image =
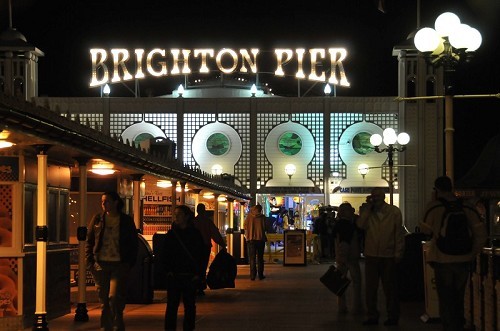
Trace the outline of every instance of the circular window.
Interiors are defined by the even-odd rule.
[[[213,155],[219,156],[225,154],[229,151],[230,147],[230,143],[229,139],[225,134],[221,133],[215,133],[211,135],[210,135],[208,139],[207,138],[206,146],[209,152]]]
[[[360,132],[356,134],[352,140],[352,146],[355,152],[362,155],[366,155],[374,150],[374,148],[370,141],[371,134],[366,132]]]
[[[279,145],[279,150],[284,154],[288,156],[292,156],[297,154],[298,153],[299,153],[302,148],[302,141],[301,137],[297,134],[293,132],[285,132],[285,133],[281,135],[278,141]]]
[[[138,135],[137,135],[134,140],[135,143],[139,143],[146,140],[153,139],[154,137],[149,133],[142,133]]]

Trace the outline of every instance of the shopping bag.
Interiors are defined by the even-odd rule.
[[[219,252],[215,257],[210,266],[209,269],[206,280],[207,284],[210,289],[235,288],[235,279],[237,275],[237,266],[235,261],[232,255],[231,255],[224,249]]]
[[[342,296],[348,287],[351,281],[338,269],[332,264],[328,269],[323,276],[320,277],[320,281],[332,292],[338,296]]]

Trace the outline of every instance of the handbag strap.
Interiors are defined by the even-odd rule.
[[[171,228],[171,229],[176,237],[178,241],[187,254],[194,264],[197,270],[198,268],[198,264],[192,255],[183,242],[174,228]]]

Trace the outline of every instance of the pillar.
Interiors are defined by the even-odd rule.
[[[200,196],[199,196],[201,191],[203,190],[199,189],[193,189],[192,191],[194,195],[194,202],[195,214],[197,215],[196,209],[198,205],[200,200]]]
[[[143,175],[144,174],[133,174],[131,175],[133,182],[133,216],[134,222],[136,229],[142,229],[141,218],[141,192],[140,194],[141,188],[141,182]]]
[[[221,195],[217,193],[215,193],[214,196],[214,223],[220,231],[222,224],[220,223],[219,216],[219,204],[218,197]]]
[[[176,192],[177,186],[177,182],[176,180],[172,180],[171,183],[172,183],[171,192],[171,200],[172,198],[171,205],[171,210],[172,216],[177,204],[177,190]]]
[[[78,280],[78,300],[74,320],[77,322],[85,322],[89,320],[88,311],[86,305],[86,263],[85,248],[87,236],[87,229],[86,225],[87,219],[87,164],[90,158],[82,158],[76,158],[79,166],[79,225],[77,229],[78,249],[79,254],[78,257],[78,271],[79,275]]]
[[[48,234],[47,217],[47,161],[48,157],[47,153],[51,145],[38,145],[34,147],[36,148],[38,162],[37,173],[37,217],[36,238],[37,242],[36,281],[36,303],[33,330],[49,330],[46,317],[46,283],[47,251]]]
[[[243,260],[245,258],[245,254],[244,250],[245,248],[244,229],[245,209],[246,202],[245,201],[241,201],[243,202],[240,202],[240,227],[241,237],[242,235],[240,242],[240,258]]]
[[[180,203],[181,205],[185,205],[185,197],[186,193],[185,192],[186,183],[187,182],[184,181],[180,182],[181,191],[180,194],[181,194],[180,197]]]
[[[231,198],[227,198],[228,208],[228,224],[229,226],[227,231],[226,232],[227,241],[226,242],[228,250],[229,253],[234,256],[233,254],[234,234],[233,235],[234,229],[234,200],[236,199]]]

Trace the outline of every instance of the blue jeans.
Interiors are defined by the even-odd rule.
[[[106,331],[116,330],[121,331],[125,330],[123,315],[123,311],[125,307],[128,275],[130,270],[129,264],[117,262],[99,262],[94,264],[91,270],[96,285],[99,301],[102,305],[102,310],[100,323],[102,328]]]
[[[251,240],[247,242],[248,253],[250,268],[250,276],[252,280],[256,278],[257,272],[260,278],[264,278],[264,258],[265,242],[261,240]]]
[[[464,302],[465,290],[469,277],[471,264],[468,262],[463,262],[459,263],[431,263],[435,274],[436,288],[439,300],[439,311],[444,331],[459,331],[463,330],[465,320],[464,317]]]

